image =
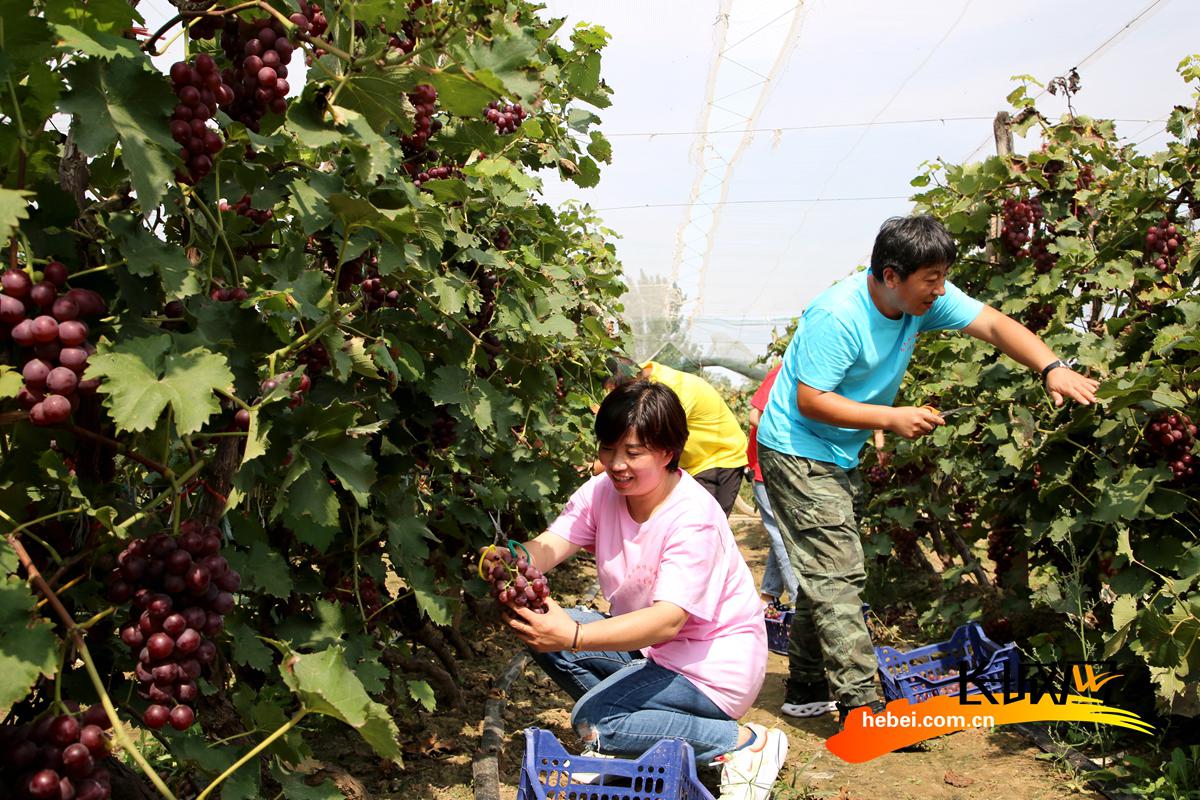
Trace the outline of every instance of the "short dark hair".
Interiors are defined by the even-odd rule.
[[[941,222],[929,215],[916,215],[907,217],[893,217],[886,220],[879,230],[873,247],[870,266],[872,275],[882,282],[885,268],[892,268],[902,281],[920,268],[927,265],[952,265],[957,257],[957,247],[955,241]]]
[[[674,455],[667,468],[672,471],[676,469],[688,437],[688,430],[686,413],[674,391],[665,385],[645,379],[637,379],[617,385],[605,398],[599,408],[595,423],[595,432],[600,445],[613,446],[630,430],[649,448],[670,452]]]
[[[608,374],[604,381],[604,386],[606,390],[637,379],[641,370],[641,366],[631,358],[619,353],[614,353],[605,359],[605,368]]]

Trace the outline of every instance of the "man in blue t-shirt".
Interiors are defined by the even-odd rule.
[[[874,685],[876,658],[862,615],[860,593],[866,578],[854,504],[861,491],[857,468],[861,446],[874,428],[913,440],[946,423],[931,407],[892,406],[919,334],[930,330],[959,330],[991,344],[1040,375],[1056,406],[1068,397],[1084,405],[1095,402],[1097,382],[1072,370],[1033,333],[1010,317],[969,297],[945,279],[957,255],[956,244],[941,223],[928,216],[887,219],[876,238],[869,271],[853,274],[816,297],[800,319],[758,429],[759,460],[766,486],[799,586],[789,645],[789,679],[782,713],[804,717],[840,710],[843,718],[852,707],[880,705]]]

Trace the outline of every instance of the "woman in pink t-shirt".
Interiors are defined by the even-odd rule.
[[[505,610],[505,620],[534,653],[535,660],[575,701],[571,721],[589,751],[637,757],[662,738],[677,737],[690,742],[700,762],[722,761],[722,798],[766,799],[787,751],[787,739],[780,730],[736,723],[755,700],[764,679],[767,654],[764,620],[753,580],[718,502],[677,465],[687,436],[686,415],[675,394],[663,384],[638,379],[617,387],[602,402],[595,423],[603,472],[578,489],[548,531],[525,544],[536,567],[546,573],[583,548],[595,555],[601,589],[610,604],[611,617],[584,608],[565,610],[548,598],[549,611],[540,615],[520,606]]]

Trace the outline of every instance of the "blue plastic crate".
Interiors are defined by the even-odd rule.
[[[768,646],[768,650],[784,655],[788,655],[788,646],[791,622],[794,615],[794,611],[786,607],[776,604],[776,608],[780,609],[781,613],[778,618],[765,618]],[[865,622],[870,608],[869,604],[862,604],[862,611]]]
[[[969,623],[958,628],[950,640],[904,652],[885,646],[875,648],[885,700],[905,698],[915,703],[937,696],[958,694],[959,688],[959,671],[964,660],[971,674],[978,673],[978,679],[968,684],[968,694],[979,694],[979,684],[991,692],[1003,691],[1006,675],[1010,686],[1016,688],[1020,664],[1020,656],[1015,644],[998,645],[990,640],[977,623]]]
[[[677,800],[714,800],[712,794],[697,780],[693,750],[689,744],[679,739],[663,739],[636,760],[571,755],[551,732],[537,728],[525,730],[526,749],[516,800]]]
[[[784,655],[788,654],[788,645],[791,622],[795,612],[789,609],[784,609],[778,618],[765,618],[767,636],[768,650]]]

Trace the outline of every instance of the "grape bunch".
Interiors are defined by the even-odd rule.
[[[16,399],[29,412],[30,420],[36,425],[43,426],[64,423],[78,407],[81,395],[93,395],[100,384],[97,379],[80,380],[89,358],[96,348],[87,341],[89,329],[83,318],[102,316],[108,310],[103,298],[92,290],[77,288],[61,291],[68,278],[68,270],[62,262],[52,261],[45,266],[42,280],[35,284],[27,272],[18,268],[10,268],[0,275],[0,343],[9,338],[20,349],[15,352],[14,366],[20,366],[24,383]]]
[[[1058,256],[1048,250],[1050,240],[1039,234],[1035,234],[1029,246],[1029,254],[1033,258],[1036,272],[1043,274],[1047,273],[1057,264]]]
[[[331,367],[331,360],[328,350],[322,342],[316,341],[297,354],[296,359],[297,363],[305,367],[306,374],[317,375]]]
[[[434,118],[437,108],[437,91],[431,84],[420,84],[407,96],[415,111],[413,133],[401,137],[401,145],[406,156],[417,157],[425,154],[429,138],[442,127],[442,123]]]
[[[464,178],[464,174],[458,166],[454,164],[444,164],[421,170],[414,177],[414,184],[419,187],[431,180],[437,180],[455,178],[460,180]]]
[[[500,226],[496,230],[493,237],[493,243],[496,248],[500,250],[508,250],[512,245],[512,240],[511,233],[508,228],[504,226]]]
[[[920,533],[914,529],[898,527],[893,527],[887,533],[893,544],[893,551],[904,564],[910,565],[919,564],[922,557],[919,545]]]
[[[993,562],[995,566],[994,571],[997,579],[1010,572],[1017,553],[1015,538],[1016,530],[1012,524],[1003,521],[992,526],[987,539],[988,544],[987,555]]]
[[[1026,255],[1025,246],[1030,240],[1030,229],[1036,220],[1036,213],[1032,202],[1028,202],[1011,198],[1004,200],[1002,210],[1002,222],[1001,239],[1008,250],[1015,256],[1022,256]]]
[[[291,392],[289,407],[294,408],[304,403],[304,395],[308,392],[312,385],[311,379],[305,372],[299,376],[295,390]],[[289,370],[267,379],[260,384],[260,396],[268,395],[281,385],[287,385],[293,378],[294,372]],[[240,409],[235,419],[240,428],[242,423],[241,415],[245,413],[245,421],[248,427],[249,415],[244,409]]]
[[[406,55],[412,52],[415,47],[420,30],[415,19],[410,18],[402,23],[400,32],[389,34],[389,47]],[[408,7],[411,12],[430,4],[431,0],[413,0]]]
[[[879,464],[875,464],[870,467],[867,472],[867,479],[870,485],[877,487],[881,487],[887,484],[889,477],[889,473],[887,469]]]
[[[1037,332],[1045,328],[1053,318],[1055,313],[1055,308],[1053,304],[1045,303],[1047,304],[1035,304],[1030,306],[1024,311],[1023,318],[1023,323],[1030,331]]]
[[[358,603],[361,598],[362,606],[361,610],[372,626],[377,622],[376,617],[383,608],[382,596],[378,584],[372,576],[364,575],[359,578],[357,596],[354,587],[354,579],[350,576],[344,576],[337,582],[335,587],[325,593],[325,599],[359,611]]]
[[[1196,460],[1192,452],[1197,433],[1197,428],[1188,415],[1174,412],[1161,412],[1153,417],[1144,436],[1145,440],[1152,455],[1159,461],[1166,462],[1178,483],[1195,476]]]
[[[251,204],[253,200],[248,192],[236,203],[231,205],[223,198],[219,203],[218,209],[223,212],[233,211],[239,215],[247,218],[260,225],[264,224],[274,217],[272,209],[254,209]]]
[[[400,294],[398,290],[389,290],[383,286],[381,278],[376,270],[372,269],[359,285],[365,297],[364,308],[369,311],[376,309],[382,306],[398,306],[400,299]]]
[[[142,720],[151,729],[158,730],[168,723],[176,730],[185,731],[196,720],[193,705],[199,695],[197,680],[218,655],[212,639],[224,629],[224,617],[235,607],[234,595],[241,587],[241,577],[220,554],[222,543],[220,529],[189,519],[181,524],[178,537],[164,531],[147,538],[131,541],[117,558],[117,565],[107,578],[107,598],[116,605],[131,601],[131,619],[120,629],[119,636],[136,660],[135,669],[140,696],[150,701]]]
[[[297,26],[305,36],[321,37],[325,32],[328,24],[327,19],[319,5],[301,0],[300,4],[301,11],[290,15],[289,20]]]
[[[1173,223],[1163,221],[1156,225],[1152,225],[1148,228],[1145,240],[1145,250],[1147,260],[1153,259],[1152,263],[1160,273],[1168,273],[1178,260],[1182,237]]]
[[[1078,173],[1076,180],[1076,186],[1077,192],[1091,188],[1095,181],[1095,174],[1092,166],[1085,164],[1080,167]]]
[[[484,112],[486,119],[494,125],[498,135],[504,135],[514,133],[528,115],[520,104],[508,103],[503,103],[499,101],[491,101]]]
[[[34,800],[105,800],[111,796],[110,775],[101,762],[109,756],[108,740],[104,732],[112,726],[101,705],[94,705],[81,714],[46,715],[34,723],[0,728],[0,772],[3,776],[0,793],[4,797],[14,796]]]
[[[211,173],[214,157],[224,148],[224,140],[218,130],[207,127],[207,121],[213,119],[219,106],[228,106],[234,99],[234,89],[224,80],[211,56],[202,53],[190,62],[176,62],[170,69],[170,77],[178,102],[171,116],[170,131],[173,139],[181,145],[180,157],[186,167],[175,176],[182,183],[196,183]]]
[[[431,442],[436,449],[443,450],[453,445],[457,440],[457,422],[445,406],[439,406],[435,411],[435,417],[432,425]]]
[[[221,45],[226,57],[237,67],[224,70],[222,77],[232,90],[232,98],[221,106],[228,115],[256,133],[260,130],[260,120],[269,112],[284,114],[287,106],[286,96],[291,89],[287,80],[288,68],[294,49],[281,22],[271,17],[248,22],[229,16],[222,33]],[[299,17],[307,21],[307,17],[297,13],[292,17]]]
[[[528,608],[536,613],[545,613],[548,609],[545,600],[549,593],[547,578],[523,556],[515,556],[507,549],[492,547],[487,550],[481,560],[480,571],[491,584],[491,593],[500,604]]]

